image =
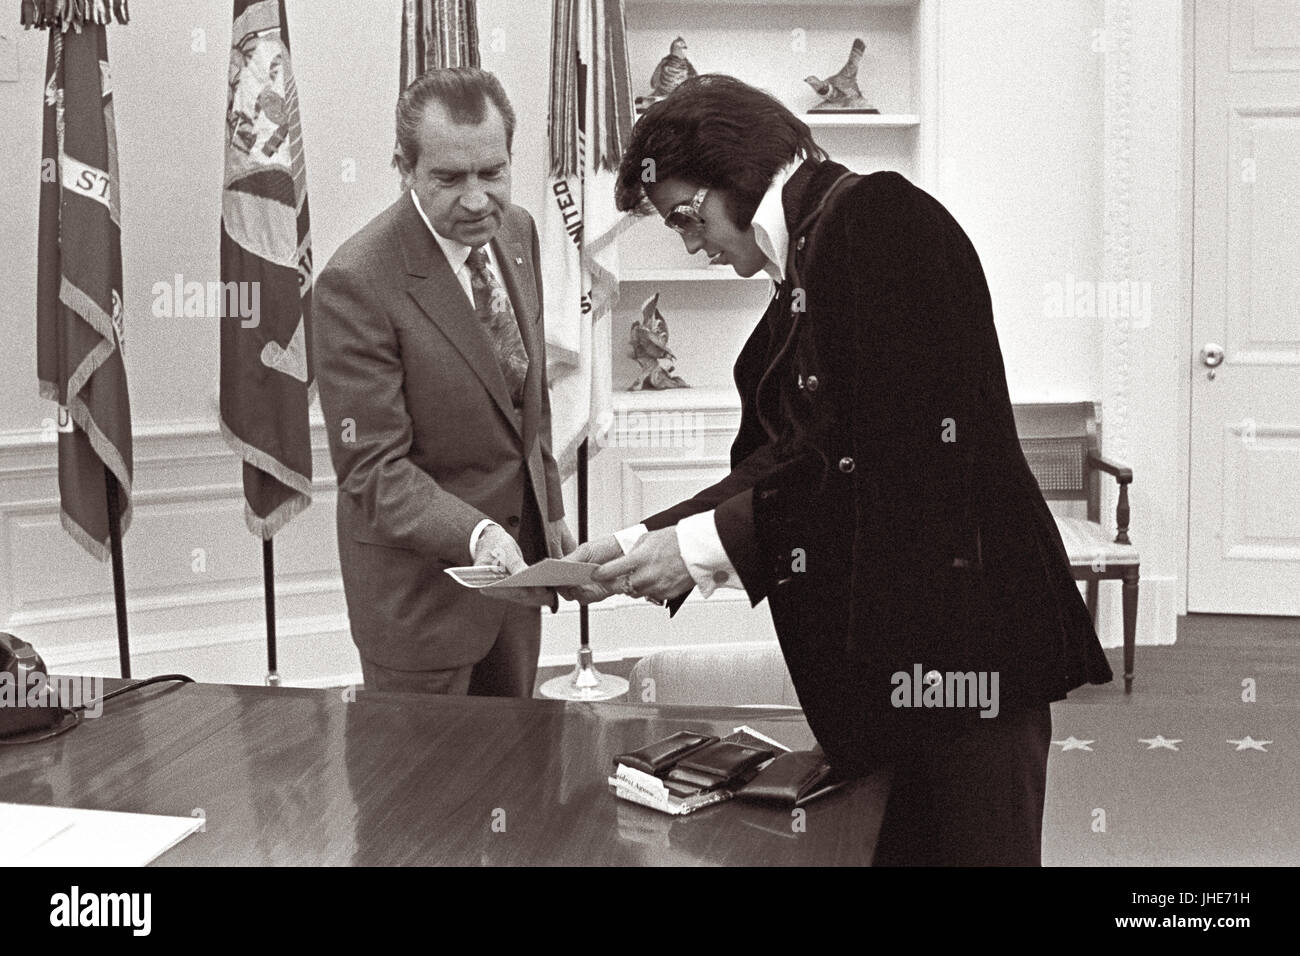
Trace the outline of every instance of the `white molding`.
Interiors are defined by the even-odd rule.
[[[913,34],[918,38],[914,51],[917,62],[916,70],[919,89],[913,94],[918,100],[919,126],[917,136],[917,153],[914,172],[919,186],[934,195],[939,189],[941,137],[942,131],[940,124],[943,71],[941,54],[943,37],[942,21],[937,0],[919,0],[915,11],[916,23]]]
[[[1105,14],[1107,49],[1104,61],[1105,84],[1103,178],[1103,279],[1115,282],[1131,280],[1133,268],[1133,206],[1132,137],[1133,88],[1131,56],[1133,37],[1131,0],[1105,0]],[[1102,433],[1103,453],[1123,461],[1128,456],[1130,435],[1131,347],[1132,322],[1125,316],[1116,316],[1103,323],[1102,377],[1105,424]],[[1108,501],[1103,510],[1112,513],[1114,504]]]
[[[1179,194],[1179,260],[1181,267],[1179,315],[1185,325],[1182,345],[1186,355],[1192,355],[1197,347],[1194,342],[1192,274],[1194,261],[1195,182],[1195,44],[1196,2],[1183,4],[1181,22],[1182,33],[1180,49],[1182,60],[1180,118],[1181,151],[1180,166],[1185,171]],[[1180,545],[1176,559],[1178,576],[1174,601],[1176,615],[1187,615],[1189,602],[1188,589],[1190,559],[1188,526],[1191,496],[1190,437],[1192,373],[1190,363],[1184,363],[1178,396],[1178,420],[1189,425],[1179,429],[1179,481],[1175,493],[1176,526],[1180,531]]]

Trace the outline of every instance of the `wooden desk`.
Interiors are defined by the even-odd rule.
[[[729,802],[677,819],[616,799],[605,785],[613,755],[687,728],[725,734],[744,722],[798,750],[814,742],[800,712],[359,693],[350,704],[340,691],[190,684],[147,688],[106,703],[103,715],[56,739],[0,752],[0,801],[205,817],[205,827],[159,858],[156,865],[385,865],[870,864],[883,813],[888,784],[879,773],[807,807],[803,832],[794,832],[791,812]]]

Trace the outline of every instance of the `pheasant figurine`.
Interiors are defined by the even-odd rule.
[[[661,360],[672,363],[677,360],[667,346],[669,334],[667,324],[657,307],[659,292],[645,301],[642,306],[642,319],[632,323],[630,333],[633,357],[641,368],[637,377],[628,388],[629,391],[689,387],[680,376],[673,375],[674,365],[662,366]]]
[[[869,105],[864,98],[857,82],[859,66],[865,51],[865,45],[862,39],[854,39],[847,63],[835,74],[825,79],[810,75],[804,81],[824,98],[822,102],[807,112],[812,113],[846,112],[859,113],[879,113],[879,110]]]
[[[666,97],[685,81],[696,76],[697,72],[685,54],[687,47],[686,41],[680,35],[671,43],[669,54],[662,58],[654,70],[650,80],[651,94],[636,98],[636,106],[642,110],[653,103]]]

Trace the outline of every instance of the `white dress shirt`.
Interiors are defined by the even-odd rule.
[[[416,210],[443,252],[453,273],[463,289],[471,307],[474,307],[472,280],[467,260],[472,248],[458,241],[444,237],[435,230],[423,209],[413,188],[410,195]],[[476,525],[471,534],[469,541],[469,552],[473,561],[478,541],[486,527],[498,524],[486,517]],[[500,279],[494,254],[489,242],[483,248],[487,256],[490,271]]]
[[[743,585],[720,540],[713,510],[689,516],[678,522],[676,530],[681,557],[701,594],[707,598],[719,587],[742,589]],[[766,258],[763,268],[775,284],[783,280],[789,244],[789,235],[782,198],[784,187],[804,159],[799,156],[777,173],[756,210],[751,226],[757,245]],[[615,538],[626,555],[648,530],[643,523],[615,533]]]

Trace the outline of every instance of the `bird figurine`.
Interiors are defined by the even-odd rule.
[[[660,361],[675,363],[676,359],[667,346],[669,335],[667,323],[657,307],[659,293],[655,293],[642,304],[642,318],[631,323],[630,340],[633,357],[641,368],[637,377],[628,388],[629,391],[690,387],[680,376],[673,375],[674,365],[670,364],[665,368]]]
[[[811,113],[845,112],[862,113],[879,113],[879,110],[869,105],[864,98],[857,82],[859,65],[865,51],[865,45],[862,39],[854,39],[847,63],[835,74],[825,79],[810,75],[804,81],[824,98],[822,102],[807,112]]]
[[[654,70],[650,80],[651,94],[636,98],[636,106],[642,110],[653,103],[666,97],[685,81],[696,76],[697,72],[685,54],[687,47],[686,41],[680,35],[671,43],[669,54],[662,58]]]

